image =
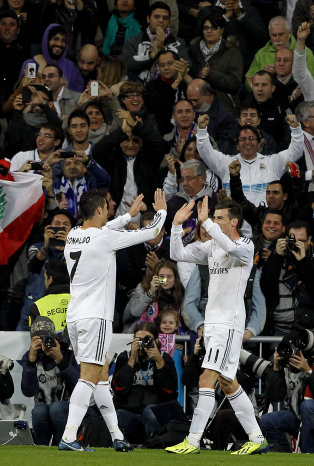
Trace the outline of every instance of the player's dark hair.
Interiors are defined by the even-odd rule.
[[[104,207],[106,202],[108,209],[108,202],[106,198],[107,190],[103,189],[96,189],[84,192],[80,199],[79,206],[80,214],[84,221],[92,218],[95,214],[97,207]]]
[[[69,275],[67,270],[66,263],[63,261],[51,261],[46,263],[44,267],[46,272],[47,277],[52,277],[54,286],[56,284],[64,284],[69,283]]]
[[[235,218],[238,219],[237,230],[238,232],[240,228],[241,228],[243,220],[243,214],[241,206],[233,200],[231,199],[227,199],[217,203],[215,207],[215,211],[217,210],[228,209],[228,216],[229,220],[231,220]]]

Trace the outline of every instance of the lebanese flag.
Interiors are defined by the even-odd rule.
[[[4,265],[8,263],[8,259],[25,243],[35,223],[41,219],[45,203],[45,197],[43,193],[42,182],[42,176],[23,172],[10,172],[15,181],[0,179],[0,265]]]

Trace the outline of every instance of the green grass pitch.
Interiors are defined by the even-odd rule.
[[[208,451],[203,451],[198,455],[181,455],[169,454],[162,450],[151,450],[139,449],[129,453],[118,453],[111,449],[105,449],[99,448],[94,452],[66,452],[58,451],[56,447],[22,446],[0,446],[0,466],[87,466],[91,465],[96,466],[164,466],[182,465],[195,466],[207,466],[244,465],[265,466],[314,465],[314,454],[293,454],[271,453],[249,456],[238,456],[232,455],[228,452]]]

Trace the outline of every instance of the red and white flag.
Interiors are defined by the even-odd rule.
[[[0,265],[4,265],[8,263],[8,259],[22,246],[27,239],[35,223],[41,219],[45,203],[45,199],[42,187],[42,176],[28,173],[18,172],[11,173],[15,181],[0,179]]]

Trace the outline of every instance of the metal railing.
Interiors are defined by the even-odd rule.
[[[248,341],[251,343],[255,343],[259,345],[258,355],[261,359],[262,358],[263,350],[263,345],[265,344],[278,343],[282,340],[282,336],[255,336],[257,337],[253,337]],[[188,354],[187,353],[187,345],[190,341],[190,335],[176,335],[176,343],[183,344],[184,344],[184,355]],[[185,412],[186,410],[186,386],[184,386],[184,403],[183,408]],[[260,395],[261,394],[262,388],[262,382],[260,378],[258,383],[259,391],[258,389]]]

